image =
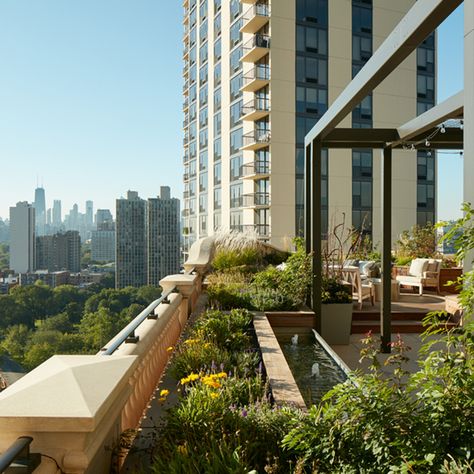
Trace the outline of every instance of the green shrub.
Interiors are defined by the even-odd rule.
[[[408,256],[398,256],[400,257],[396,257],[395,264],[399,266],[406,266],[410,265],[410,264],[413,259],[412,257]]]
[[[352,303],[352,294],[350,286],[346,284],[343,284],[336,279],[333,278],[323,279],[322,292],[322,304],[337,304]]]
[[[465,466],[474,447],[474,361],[473,356],[474,334],[472,325],[459,332],[450,332],[443,340],[444,348],[430,352],[428,348],[438,341],[432,339],[422,355],[420,371],[410,376],[404,371],[403,364],[407,359],[405,354],[408,349],[400,338],[392,344],[394,352],[385,363],[394,365],[393,377],[388,378],[382,372],[377,357],[378,342],[370,335],[365,340],[366,347],[361,355],[372,360],[369,374],[355,376],[354,383],[348,382],[337,386],[326,395],[321,405],[312,407],[307,416],[295,422],[292,430],[285,438],[284,445],[295,458],[303,459],[306,470],[317,466],[317,472],[418,473],[451,472],[444,469],[452,463]],[[433,329],[426,333],[432,335]],[[461,470],[452,472],[471,472]]]

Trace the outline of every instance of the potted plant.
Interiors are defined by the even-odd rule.
[[[321,335],[328,344],[349,344],[352,324],[352,291],[349,285],[335,278],[325,278],[323,281],[321,319]]]

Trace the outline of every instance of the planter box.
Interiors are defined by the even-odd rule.
[[[442,268],[440,272],[440,291],[452,294],[459,294],[460,290],[456,288],[456,285],[452,286],[446,286],[446,283],[450,281],[455,281],[461,276],[463,272],[463,268]]]
[[[321,323],[321,335],[326,342],[331,345],[345,345],[349,344],[351,331],[352,319],[352,311],[353,307],[352,303],[348,303],[344,304],[322,304]]]

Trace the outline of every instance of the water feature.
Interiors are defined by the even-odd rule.
[[[319,402],[324,395],[326,393],[337,384],[347,380],[347,375],[325,349],[316,339],[310,328],[289,328],[273,327],[274,331],[283,353],[286,359],[305,402],[307,406]]]

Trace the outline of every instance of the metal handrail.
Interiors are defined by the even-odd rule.
[[[33,440],[33,438],[29,436],[21,436],[2,454],[0,454],[0,472],[4,472],[6,470],[16,461],[23,461],[21,465],[26,464],[27,472],[32,472],[40,463],[40,455],[35,453],[30,455],[29,447]]]
[[[244,116],[251,113],[256,112],[266,112],[270,111],[270,99],[267,97],[254,97],[253,99],[243,105],[242,110],[242,115]]]
[[[100,350],[97,355],[111,355],[124,343],[128,340],[131,341],[137,342],[135,331],[152,313],[161,303],[168,300],[168,296],[176,290],[176,287],[173,288],[165,292],[161,297],[154,301],[137,316],[110,341],[108,345]]]

